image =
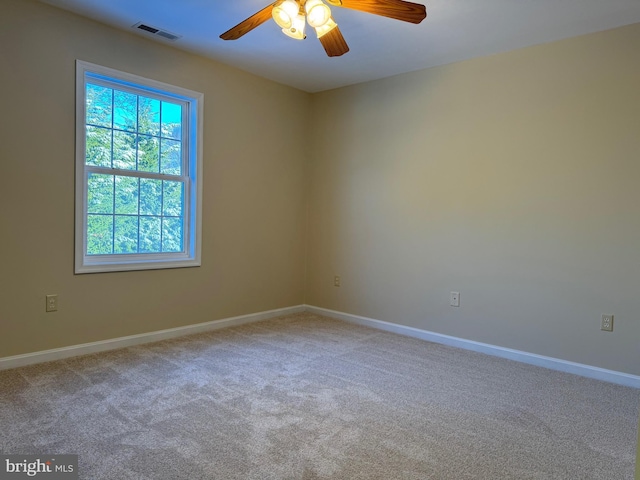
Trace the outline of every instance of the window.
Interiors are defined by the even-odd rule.
[[[202,94],[80,61],[77,63],[76,160],[76,273],[200,266],[201,149]]]

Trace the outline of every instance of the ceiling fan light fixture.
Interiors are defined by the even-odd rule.
[[[315,29],[318,39],[332,30],[337,27],[337,23],[330,17],[328,21],[322,26],[320,27],[316,27]]]
[[[283,0],[283,1],[274,6],[272,10],[272,18],[283,30],[292,28],[295,19],[299,13],[299,4],[294,0]]]
[[[300,14],[293,18],[292,25],[288,28],[282,28],[283,33],[288,36],[295,39],[302,40],[306,38],[305,31],[305,16]]]
[[[415,24],[421,23],[426,17],[426,9],[425,5],[403,0],[269,0],[273,2],[219,36],[223,40],[236,40],[263,24],[272,18],[280,27],[285,35],[295,39],[302,39],[306,38],[304,30],[306,24],[314,28],[322,46],[329,57],[338,57],[348,52],[349,48],[338,26],[332,18],[329,6],[341,6],[346,8]]]
[[[308,0],[305,4],[305,9],[307,17],[307,21],[311,27],[317,28],[321,27],[327,23],[331,18],[331,12],[329,7],[320,0]]]

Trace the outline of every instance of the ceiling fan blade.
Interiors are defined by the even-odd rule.
[[[341,56],[349,51],[349,48],[338,26],[337,26],[331,30],[327,33],[318,38],[319,39],[326,52],[329,57]]]
[[[346,8],[360,11],[417,24],[426,18],[426,9],[424,5],[414,3],[401,0],[326,0],[329,4]]]
[[[235,40],[241,37],[250,31],[264,23],[272,17],[272,10],[276,2],[274,2],[240,23],[221,35],[220,38],[224,40]]]

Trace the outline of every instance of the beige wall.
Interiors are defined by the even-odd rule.
[[[303,126],[289,121],[307,114],[311,100],[308,94],[252,76],[220,64],[82,18],[30,0],[3,0],[0,4],[0,84],[2,116],[0,122],[0,202],[2,209],[0,244],[0,357],[169,328],[303,303],[305,210],[304,205],[304,163],[281,147],[275,137],[279,126],[286,122],[293,134],[289,138],[303,147]],[[76,58],[205,93],[204,130],[204,174],[202,267],[196,268],[83,275],[73,275],[74,235],[74,90]],[[59,293],[59,312],[45,314],[45,294]]]
[[[394,77],[314,95],[313,105],[318,135],[310,167],[309,232],[306,303],[473,340],[633,374],[640,375],[640,61],[640,23],[618,29]],[[615,313],[615,332],[601,332],[598,324],[602,313]],[[461,308],[448,306],[449,291],[461,291]],[[342,287],[333,287],[333,274],[342,275]]]

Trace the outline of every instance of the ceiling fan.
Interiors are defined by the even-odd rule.
[[[297,39],[306,39],[305,28],[306,23],[315,30],[317,36],[329,57],[340,56],[349,51],[349,47],[332,16],[328,5],[321,0],[277,0],[219,36],[224,40],[235,40],[272,18],[287,36]],[[424,5],[414,3],[402,0],[325,0],[330,5],[369,13],[416,24],[420,23],[426,16],[426,9]]]

